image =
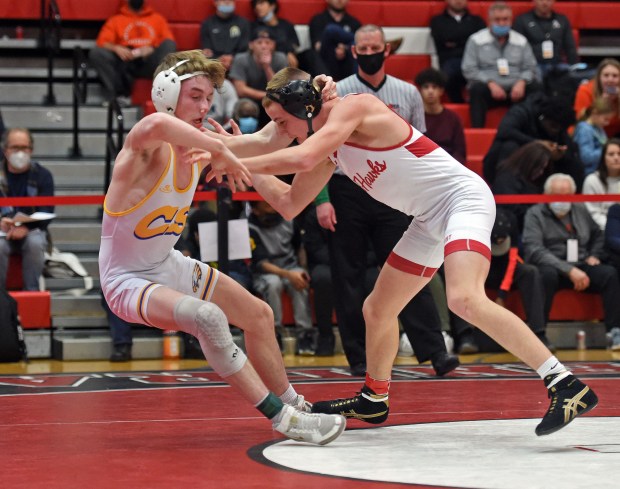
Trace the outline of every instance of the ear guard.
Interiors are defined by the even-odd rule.
[[[274,91],[268,91],[266,96],[270,99],[282,105],[284,110],[297,118],[307,120],[308,126],[308,137],[314,133],[312,126],[312,119],[320,113],[322,106],[321,94],[315,88],[311,81],[305,80],[295,80],[290,82],[286,86]]]
[[[186,74],[179,76],[174,70],[189,61],[189,59],[184,59],[175,64],[172,68],[159,72],[153,82],[151,94],[151,98],[155,107],[158,112],[163,112],[174,115],[178,101],[182,81],[195,76],[202,75],[206,75],[206,73],[201,71]]]

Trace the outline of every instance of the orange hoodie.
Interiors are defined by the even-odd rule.
[[[130,9],[127,5],[123,5],[120,9],[120,13],[114,15],[107,20],[101,29],[97,38],[97,45],[101,47],[106,43],[118,44],[132,49],[145,46],[157,47],[166,39],[174,40],[166,19],[160,14],[154,11],[151,7],[146,5],[137,13]]]

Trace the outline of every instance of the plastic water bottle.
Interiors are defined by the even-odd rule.
[[[585,331],[581,330],[576,333],[576,346],[577,350],[585,350],[586,348],[586,335]]]
[[[173,360],[180,358],[180,338],[176,331],[170,330],[166,330],[163,334],[163,358]]]

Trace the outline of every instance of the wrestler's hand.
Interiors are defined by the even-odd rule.
[[[224,127],[212,118],[207,118],[208,122],[213,126],[214,130],[217,134],[228,136],[234,136],[241,135],[242,133],[239,128],[236,122],[232,119],[230,119],[230,122],[232,130],[232,134],[227,131]],[[207,132],[210,130],[204,128],[203,132]]]
[[[322,101],[325,102],[337,97],[336,84],[331,76],[320,74],[315,77],[313,81],[321,88]]]
[[[333,206],[330,202],[326,202],[316,206],[317,219],[320,226],[325,229],[335,232],[335,224],[337,224],[336,214]]]
[[[235,192],[237,187],[241,190],[245,190],[248,186],[252,186],[251,175],[249,171],[229,149],[225,147],[221,152],[212,152],[211,167],[206,176],[207,181],[215,177],[217,183],[222,183],[224,174],[228,176],[228,184],[232,192]]]

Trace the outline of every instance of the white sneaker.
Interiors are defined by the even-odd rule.
[[[311,402],[305,400],[304,396],[298,394],[297,397],[290,405],[302,412],[311,412],[312,408],[312,403],[309,403]]]
[[[284,405],[284,407],[277,417],[280,420],[273,423],[273,428],[284,435],[293,440],[321,445],[325,445],[336,439],[344,430],[346,426],[346,419],[340,415],[316,414],[308,413],[301,411],[289,405]]]
[[[406,333],[403,333],[400,337],[398,353],[398,356],[406,356],[410,357],[415,355],[409,339]]]

